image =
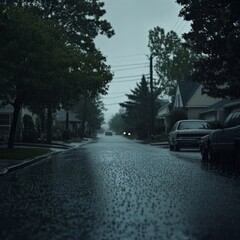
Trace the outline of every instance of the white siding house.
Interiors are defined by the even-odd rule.
[[[189,120],[190,119],[198,119],[200,118],[200,114],[203,110],[212,105],[220,101],[221,99],[212,98],[204,94],[203,96],[202,91],[202,86],[199,84],[195,82],[189,81],[179,81],[177,87],[175,98],[175,100],[173,108],[183,108],[186,112]]]

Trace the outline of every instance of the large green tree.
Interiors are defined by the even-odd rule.
[[[0,41],[0,98],[3,104],[12,104],[14,108],[13,118],[8,145],[9,148],[13,147],[14,139],[19,113],[23,105],[29,106],[39,95],[44,84],[49,87],[52,83],[52,80],[56,80],[56,74],[61,75],[66,60],[60,57],[61,56],[65,55],[65,48],[66,48],[64,35],[61,29],[55,26],[52,22],[42,19],[35,14],[26,10],[11,6],[5,13],[1,12],[1,22],[5,25],[4,34]],[[45,78],[42,78],[43,74]]]
[[[102,125],[104,121],[104,117],[103,112],[105,110],[104,105],[102,101],[99,96],[100,95],[96,95],[93,97],[89,97],[91,96],[84,95],[76,105],[72,108],[75,113],[77,114],[78,118],[82,120],[81,134],[83,138],[86,134],[86,130],[85,128],[86,122],[88,126],[88,130],[87,134],[90,136],[96,135],[96,131],[101,129],[101,125]]]
[[[126,125],[125,123],[121,112],[117,113],[110,119],[109,124],[109,128],[114,131],[118,134],[120,134],[124,132],[125,130],[126,132]]]
[[[164,29],[160,27],[156,27],[149,31],[149,39],[148,46],[150,49],[151,55],[156,59],[154,67],[159,79],[159,86],[165,94],[174,97],[177,83],[178,80],[184,80],[189,79],[189,77],[193,71],[193,60],[195,59],[195,55],[188,49],[184,46],[183,42],[179,36],[173,31],[168,32],[166,33]]]
[[[151,94],[149,84],[144,75],[134,90],[131,90],[132,94],[126,94],[129,100],[119,105],[126,110],[123,114],[123,117],[127,125],[128,129],[133,129],[136,134],[137,134],[139,138],[144,139],[148,138],[151,133],[151,126],[152,116],[155,121],[160,105],[160,101],[159,103],[158,97],[161,92],[159,89],[154,89],[152,98],[153,100],[153,114],[151,111],[152,108],[151,103]]]
[[[203,84],[203,92],[213,97],[218,97],[236,99],[240,99],[240,80],[239,82],[240,71],[240,0],[226,0],[222,1],[214,0],[210,1],[204,0],[177,0],[177,3],[183,6],[182,10],[180,12],[180,16],[184,17],[185,20],[190,21],[192,28],[190,32],[183,35],[188,43],[188,47],[194,51],[199,55],[199,60],[195,62],[194,66],[196,70],[193,79]]]
[[[8,0],[3,3],[7,7],[17,3],[18,6],[33,10],[41,16],[49,19],[53,20],[60,25],[66,30],[68,34],[70,39],[70,43],[75,45],[86,51],[94,51],[95,47],[94,41],[95,37],[99,34],[105,35],[111,37],[114,33],[114,32],[109,22],[102,18],[106,12],[104,8],[104,2],[97,0]]]
[[[112,77],[109,66],[105,65],[106,60],[100,51],[96,49],[93,40],[100,33],[111,37],[114,33],[109,23],[105,20],[101,19],[105,12],[103,8],[104,4],[98,1],[86,1],[68,0],[62,1],[54,0],[50,1],[38,0],[11,0],[0,3],[1,12],[0,27],[0,31],[14,35],[15,39],[12,41],[19,45],[15,46],[17,53],[12,48],[13,44],[7,43],[8,37],[4,36],[3,40],[6,45],[9,44],[7,48],[3,45],[5,56],[11,54],[13,62],[16,60],[15,55],[19,52],[23,52],[26,47],[26,42],[34,49],[27,48],[25,52],[24,59],[28,59],[28,71],[36,74],[31,75],[31,79],[40,84],[34,85],[36,92],[29,82],[25,85],[31,93],[29,96],[35,96],[35,99],[30,101],[25,99],[23,103],[28,105],[37,112],[43,111],[47,108],[48,121],[47,128],[48,142],[51,142],[51,135],[52,113],[59,107],[61,103],[64,108],[68,109],[83,95],[87,92],[91,95],[95,95],[100,92],[105,94],[107,89],[107,84],[111,81]],[[14,33],[14,27],[9,27],[13,19],[11,9],[17,9],[22,15],[22,23],[18,27],[15,20],[16,28],[21,27],[21,31]],[[11,128],[10,139],[9,146],[13,146],[13,140],[15,132],[15,128]],[[46,29],[48,25],[57,29],[64,29],[64,34]],[[2,65],[2,70],[9,74],[14,73],[16,69],[11,69],[7,68]],[[2,78],[1,82],[2,86],[11,86],[6,83],[11,78]],[[9,100],[4,92],[4,88],[2,88],[2,100],[7,103]],[[41,27],[35,20],[49,23],[45,26]],[[31,37],[32,31],[35,26],[35,32],[41,29],[36,36]],[[4,66],[15,66],[16,64],[10,61]],[[14,104],[15,109],[20,108],[23,104]],[[34,16],[33,22],[28,14]],[[14,119],[17,119],[18,112],[17,110]],[[21,42],[22,37],[25,43]],[[21,49],[22,43],[25,46]],[[16,126],[15,120],[13,126]]]

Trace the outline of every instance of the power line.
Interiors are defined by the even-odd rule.
[[[126,55],[113,57],[112,59],[123,58],[129,57],[142,56],[144,55],[145,57],[145,53],[140,53],[142,54],[138,54]]]
[[[141,80],[137,78],[135,79],[127,80],[123,80],[111,82],[111,84],[115,83],[128,82],[136,81],[140,81]]]
[[[115,95],[124,94],[124,92],[111,92],[112,95]]]
[[[145,68],[149,67],[147,66],[143,66],[141,67],[127,68],[119,69],[113,71],[115,72],[120,71],[131,70]]]
[[[171,29],[174,30],[174,28],[178,25],[180,20],[182,19],[180,18],[178,18],[178,19],[174,25]]]
[[[145,65],[149,63],[145,62],[143,63],[139,63],[129,64],[125,64],[119,65],[111,66],[112,68],[119,67],[132,66]]]
[[[122,96],[113,97],[109,97],[103,98],[103,100],[110,99],[115,99],[119,98],[126,97],[125,95],[120,95]]]
[[[180,27],[181,29],[181,25],[182,25],[184,21],[182,20],[178,26],[177,27],[175,31],[176,32],[180,31],[179,30]]]
[[[109,104],[103,104],[106,106],[115,105],[119,105],[121,103],[113,103]]]
[[[142,74],[140,75],[134,75],[126,76],[118,77],[114,77],[114,79],[118,79],[127,78],[138,77],[142,77],[142,75],[145,75],[146,76],[150,74]]]
[[[185,28],[187,24],[187,22],[185,22],[185,23],[181,28],[178,33],[179,36],[180,34]]]

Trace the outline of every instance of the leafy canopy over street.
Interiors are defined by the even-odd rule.
[[[158,86],[163,93],[174,98],[176,90],[177,81],[186,80],[190,77],[193,72],[193,63],[196,58],[196,54],[185,47],[182,39],[178,36],[176,32],[172,31],[166,33],[164,29],[160,27],[155,27],[149,31],[149,39],[148,46],[150,50],[152,56],[154,56],[155,62],[155,71],[158,77],[159,82]]]
[[[97,97],[100,93],[105,95],[108,88],[108,84],[112,78],[111,68],[105,64],[106,60],[100,51],[96,49],[93,40],[98,34],[102,34],[111,37],[114,33],[109,22],[101,19],[105,12],[103,3],[95,0],[87,1],[68,0],[64,1],[48,1],[42,0],[34,1],[28,0],[24,1],[11,0],[0,4],[0,30],[2,34],[0,42],[0,98],[2,105],[10,104],[14,107],[13,120],[9,138],[8,147],[12,148],[14,144],[14,139],[20,110],[23,106],[27,106],[39,114],[46,109],[48,110],[47,135],[48,142],[51,142],[52,125],[52,114],[61,106],[68,108],[77,103],[81,97],[87,92],[93,98]]]
[[[240,80],[239,82],[240,71],[240,0],[227,0],[223,1],[213,0],[210,1],[206,0],[177,0],[177,3],[183,6],[180,14],[185,20],[190,21],[192,27],[190,32],[183,35],[188,47],[190,49],[198,54],[198,59],[194,64],[194,72],[192,79],[197,81],[203,85],[203,92],[213,97],[236,99],[240,99]]]

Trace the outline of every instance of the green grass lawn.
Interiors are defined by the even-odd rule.
[[[30,158],[32,158],[46,154],[51,152],[52,151],[48,149],[38,148],[15,148],[11,149],[5,148],[0,148],[0,159],[9,159],[22,160]]]

